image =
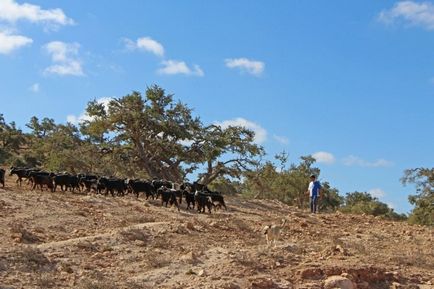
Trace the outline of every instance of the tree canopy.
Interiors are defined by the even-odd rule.
[[[427,225],[434,226],[434,168],[416,168],[414,169],[408,169],[404,171],[404,175],[401,179],[401,182],[405,185],[414,184],[416,188],[416,194],[410,195],[409,198],[409,202],[415,206],[411,213],[409,217],[409,223],[422,224]]]
[[[7,124],[0,115],[0,153],[1,161],[16,165],[40,166],[53,171],[92,172],[106,175],[154,179],[155,178],[181,182],[191,173],[199,176],[199,180],[204,186],[223,176],[238,178],[258,162],[257,158],[264,154],[263,148],[254,142],[254,132],[244,127],[236,126],[223,127],[213,124],[205,125],[198,116],[193,116],[193,110],[184,103],[177,101],[161,87],[155,85],[146,89],[145,95],[135,91],[122,97],[112,99],[107,103],[102,103],[96,100],[90,101],[86,108],[86,117],[77,125],[70,123],[57,125],[53,119],[32,117],[26,126],[31,131],[26,134],[16,128],[14,123]]]

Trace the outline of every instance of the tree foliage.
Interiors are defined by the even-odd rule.
[[[409,221],[410,223],[427,225],[434,226],[434,168],[416,168],[414,169],[409,169],[404,171],[404,175],[400,181],[405,185],[410,184],[414,184],[416,187],[416,194],[409,196],[409,201],[414,207],[409,217]]]
[[[277,199],[288,204],[297,206],[300,208],[306,208],[310,199],[306,193],[311,174],[319,176],[320,170],[314,167],[315,159],[310,156],[301,156],[299,164],[292,164],[286,169],[286,163],[288,159],[288,155],[284,152],[275,157],[280,163],[278,167],[269,161],[262,165],[257,167],[256,170],[247,172],[244,182],[244,193],[248,195],[252,195],[258,198]],[[325,211],[332,211],[338,208],[342,201],[342,197],[338,195],[338,190],[330,186],[329,182],[323,182],[322,187],[322,197],[319,204],[320,210]]]
[[[384,218],[396,220],[404,220],[407,218],[405,214],[399,214],[397,213],[385,203],[381,202],[375,197],[366,192],[357,192],[347,193],[344,200],[344,205],[340,210],[347,213],[364,214],[384,217]]]
[[[254,132],[243,127],[233,126],[225,128],[215,125],[204,125],[199,117],[194,116],[191,109],[185,104],[174,100],[173,95],[167,93],[160,87],[155,85],[148,88],[144,95],[136,91],[119,98],[113,98],[107,103],[102,103],[96,100],[90,101],[86,108],[86,115],[77,128],[75,124],[56,124],[53,119],[32,117],[26,126],[30,130],[27,134],[17,129],[14,123],[7,124],[0,114],[0,162],[10,164],[32,166],[40,166],[51,171],[89,172],[112,176],[119,176],[151,179],[155,178],[183,182],[188,174],[194,173],[200,177],[200,182],[206,185],[221,177],[240,178],[242,173],[258,163],[256,158],[264,154],[263,148],[254,142]]]

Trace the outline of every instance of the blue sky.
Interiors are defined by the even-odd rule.
[[[414,188],[402,186],[399,181],[404,169],[423,166],[431,167],[434,161],[434,36],[434,3],[415,1],[222,1],[31,1],[0,0],[0,110],[8,121],[15,120],[22,129],[32,115],[54,118],[58,122],[79,121],[88,100],[122,96],[134,90],[144,91],[147,85],[158,84],[194,109],[204,122],[232,123],[245,125],[258,132],[257,141],[265,147],[270,157],[283,150],[289,153],[291,162],[297,162],[299,156],[310,154],[316,156],[323,178],[339,189],[342,194],[353,191],[370,191],[399,212],[408,212],[411,208],[406,199]]]

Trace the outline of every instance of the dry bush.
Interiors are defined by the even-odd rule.
[[[32,270],[37,271],[41,270],[45,266],[48,270],[49,269],[54,267],[50,260],[42,253],[39,249],[30,247],[26,247],[21,250],[18,254],[18,261],[23,264],[25,265]]]
[[[151,237],[145,231],[141,229],[131,228],[132,229],[127,229],[120,232],[120,233],[124,240],[130,241],[134,242],[133,241],[139,240],[145,242],[143,243],[148,243]]]
[[[19,223],[11,223],[10,225],[9,223],[11,235],[15,238],[19,238],[20,242],[29,244],[41,242],[40,238],[31,232],[24,228],[23,224]]]

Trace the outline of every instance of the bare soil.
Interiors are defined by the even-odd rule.
[[[24,185],[20,188],[9,178],[5,189],[0,189],[0,288],[73,288],[84,289],[147,288],[323,288],[327,277],[338,275],[350,279],[357,288],[434,288],[434,257],[433,228],[409,225],[403,222],[386,221],[372,216],[321,213],[314,215],[276,201],[248,200],[235,196],[226,196],[228,209],[203,214],[186,208],[186,204],[182,202],[180,213],[174,208],[162,207],[159,200],[145,200],[142,195],[138,200],[133,196],[117,197],[67,192],[31,191]],[[267,245],[263,231],[264,225],[279,224],[284,217],[287,221],[276,245]]]

